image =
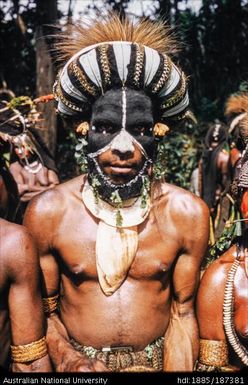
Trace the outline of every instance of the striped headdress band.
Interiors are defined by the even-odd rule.
[[[139,43],[124,41],[113,41],[109,42],[103,42],[86,47],[74,54],[67,62],[60,72],[54,85],[54,95],[58,103],[58,111],[62,114],[69,116],[81,115],[89,113],[91,104],[107,91],[113,88],[129,87],[138,90],[142,90],[155,101],[159,116],[161,121],[182,119],[186,114],[188,107],[189,101],[187,89],[187,81],[184,74],[171,60],[165,53],[161,53],[154,49]]]

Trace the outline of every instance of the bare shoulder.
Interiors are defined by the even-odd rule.
[[[17,252],[19,248],[25,247],[25,246],[28,242],[30,239],[30,235],[27,230],[24,226],[12,223],[5,220],[1,218],[0,221],[1,244],[1,255],[6,252],[7,253],[13,249],[16,253]],[[13,248],[15,247],[13,246],[18,244],[20,246],[17,248]]]
[[[21,225],[14,224],[4,220],[0,218],[1,245],[1,252],[0,254],[1,262],[5,268],[8,273],[14,276],[22,274],[28,268],[37,263],[37,259],[36,252],[33,241],[32,237],[29,232],[28,229]]]
[[[221,286],[225,284],[227,276],[227,274],[231,266],[235,259],[236,253],[236,246],[234,245],[229,249],[220,257],[216,260],[210,264],[203,275],[201,282],[201,286],[204,287],[204,290],[218,290]]]
[[[209,224],[209,210],[207,206],[203,200],[194,194],[189,191],[173,185],[166,183],[161,183],[160,188],[159,200],[160,200],[162,205],[166,206],[169,210],[172,216],[176,219],[181,219],[182,225],[185,220],[187,224],[190,222],[195,223],[202,222]]]
[[[24,224],[30,227],[30,223],[34,223],[37,221],[41,224],[49,228],[49,224],[54,225],[54,221],[56,222],[60,221],[61,218],[69,205],[71,200],[75,198],[75,191],[80,191],[80,183],[82,183],[82,178],[75,178],[67,182],[60,184],[53,188],[49,189],[33,198],[29,204],[26,211],[24,220]]]

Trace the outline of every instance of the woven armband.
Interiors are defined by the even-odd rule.
[[[34,361],[43,357],[47,354],[47,347],[45,337],[44,337],[39,340],[25,345],[11,345],[11,357],[13,362],[16,363],[27,363],[33,361]]]
[[[44,313],[48,316],[52,313],[53,313],[59,309],[59,294],[56,295],[51,297],[42,298],[43,306]]]
[[[228,349],[227,344],[225,340],[219,341],[212,340],[200,339],[200,344],[199,363],[205,365],[213,367],[223,367],[228,366]]]

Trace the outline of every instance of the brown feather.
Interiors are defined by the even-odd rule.
[[[248,141],[248,115],[247,115],[241,120],[240,125],[240,135],[246,144]]]
[[[226,103],[225,110],[225,114],[228,118],[229,117],[234,114],[239,114],[244,112],[248,112],[248,93],[247,93],[244,92],[239,94],[230,96],[227,101]]]
[[[55,50],[58,62],[64,62],[70,59],[75,53],[88,46],[102,42],[117,41],[127,41],[145,45],[156,50],[161,53],[165,53],[170,55],[177,52],[179,46],[174,36],[172,36],[171,29],[166,25],[164,21],[153,21],[146,19],[136,22],[128,18],[121,20],[116,13],[110,13],[99,21],[91,19],[83,20],[82,25],[67,25],[67,31],[57,36],[58,40],[55,44]]]

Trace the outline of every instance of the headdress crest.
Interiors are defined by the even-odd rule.
[[[237,115],[243,113],[248,112],[248,92],[242,92],[230,96],[227,101],[226,103],[225,110],[225,114],[228,118],[234,116],[232,115]]]
[[[82,26],[70,27],[70,32],[57,43],[56,47],[60,52],[60,59],[67,59],[66,63],[59,74],[54,86],[54,95],[58,102],[58,111],[63,114],[74,116],[78,114],[89,114],[91,103],[111,88],[126,86],[134,89],[143,90],[153,98],[156,98],[156,103],[160,120],[165,121],[169,119],[179,119],[186,113],[188,105],[187,81],[185,75],[172,61],[168,55],[176,51],[175,39],[170,36],[169,30],[162,21],[154,22],[147,20],[136,23],[127,18],[120,20],[116,14],[110,14],[99,21],[95,21],[91,24],[87,23]]]

